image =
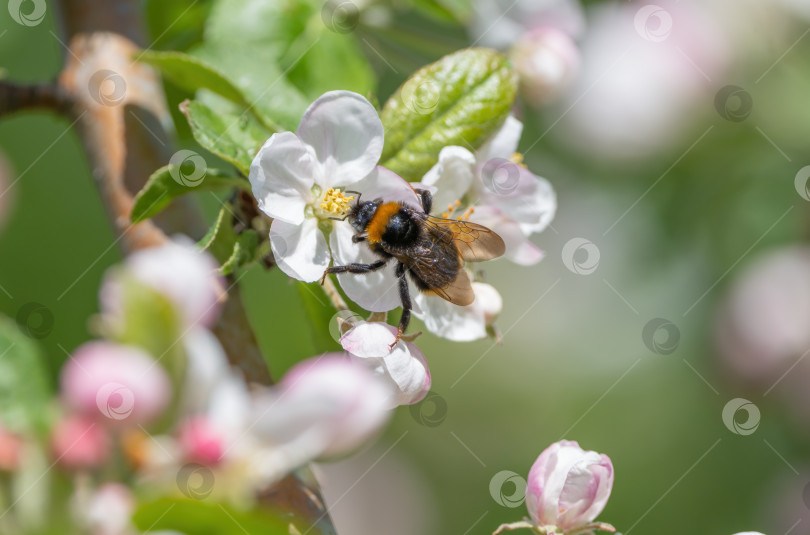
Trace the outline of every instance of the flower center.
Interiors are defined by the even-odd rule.
[[[324,195],[320,204],[320,209],[325,213],[327,217],[343,217],[348,213],[350,206],[350,201],[354,200],[354,196],[346,197],[340,189],[329,188]]]
[[[518,152],[515,152],[509,159],[509,161],[522,167],[526,168],[526,166],[523,160],[523,154]]]
[[[460,221],[464,221],[468,219],[474,212],[474,207],[469,205],[459,217],[454,215],[460,208],[461,204],[462,204],[460,200],[457,200],[452,203],[448,205],[447,210],[441,213],[439,217],[446,219],[456,219]]]

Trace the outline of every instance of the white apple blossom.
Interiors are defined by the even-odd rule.
[[[363,191],[357,183],[366,178],[364,188],[382,178],[391,178],[395,174],[376,166],[383,150],[383,126],[373,106],[363,96],[347,91],[331,91],[318,98],[304,113],[296,133],[284,132],[273,134],[261,148],[252,162],[249,177],[259,208],[273,219],[270,231],[270,240],[273,253],[280,269],[290,276],[306,282],[317,281],[331,262],[331,255],[324,232],[329,232],[333,226],[350,228],[347,222],[334,221],[346,215],[353,197],[344,195],[345,187],[356,186],[357,191]]]
[[[378,322],[362,322],[350,329],[340,340],[342,347],[348,352],[352,359],[370,368],[376,376],[383,378],[390,387],[393,393],[388,402],[389,407],[418,403],[430,390],[431,378],[426,359],[416,344],[399,339],[392,348],[398,330],[389,324]]]
[[[506,244],[506,257],[519,265],[530,265],[539,262],[544,253],[527,239],[532,234],[542,231],[551,223],[556,211],[556,196],[552,187],[546,179],[536,176],[523,166],[516,151],[522,130],[522,123],[510,115],[498,132],[474,154],[465,148],[456,146],[445,147],[440,153],[438,163],[423,177],[422,184],[434,190],[434,211],[441,212],[457,201],[461,201],[461,205],[473,207],[469,220],[486,226],[501,236]]]
[[[472,282],[475,299],[473,303],[467,306],[457,306],[437,296],[428,294],[420,294],[414,297],[414,302],[419,305],[413,314],[423,321],[427,329],[432,333],[452,341],[465,342],[486,338],[488,334],[488,327],[492,326],[496,318],[502,310],[502,299],[498,291],[491,285],[479,282]]]

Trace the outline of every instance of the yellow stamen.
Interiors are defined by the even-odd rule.
[[[320,205],[321,209],[336,216],[341,217],[345,215],[349,212],[350,201],[354,200],[354,196],[346,197],[339,189],[329,188],[326,192]]]
[[[464,221],[468,219],[473,214],[475,210],[473,206],[469,206],[465,211],[458,219],[460,221]]]
[[[515,152],[509,159],[510,162],[514,163],[523,167],[526,168],[524,161],[523,153]]]

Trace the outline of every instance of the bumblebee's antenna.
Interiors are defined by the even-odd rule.
[[[339,217],[329,217],[329,219],[339,221],[344,221],[349,217],[348,213],[347,215],[341,218]]]
[[[356,204],[357,202],[359,204],[362,193],[358,191],[352,190],[345,190],[345,193],[350,193],[357,194],[358,198],[357,196]]]

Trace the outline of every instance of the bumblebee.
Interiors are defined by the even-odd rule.
[[[355,263],[327,268],[321,281],[329,274],[349,273],[362,274],[380,270],[392,260],[397,262],[395,272],[398,281],[402,312],[396,340],[406,331],[410,320],[412,305],[406,273],[421,292],[437,295],[454,304],[464,306],[472,304],[475,296],[470,280],[464,268],[464,262],[475,262],[493,259],[505,254],[505,245],[501,237],[486,227],[466,221],[439,218],[428,215],[432,207],[432,194],[426,190],[415,190],[420,198],[423,211],[416,210],[401,202],[385,202],[381,199],[361,202],[360,197],[351,207],[346,217],[356,232],[352,239],[354,243],[366,242],[373,253],[381,258],[372,264]]]

